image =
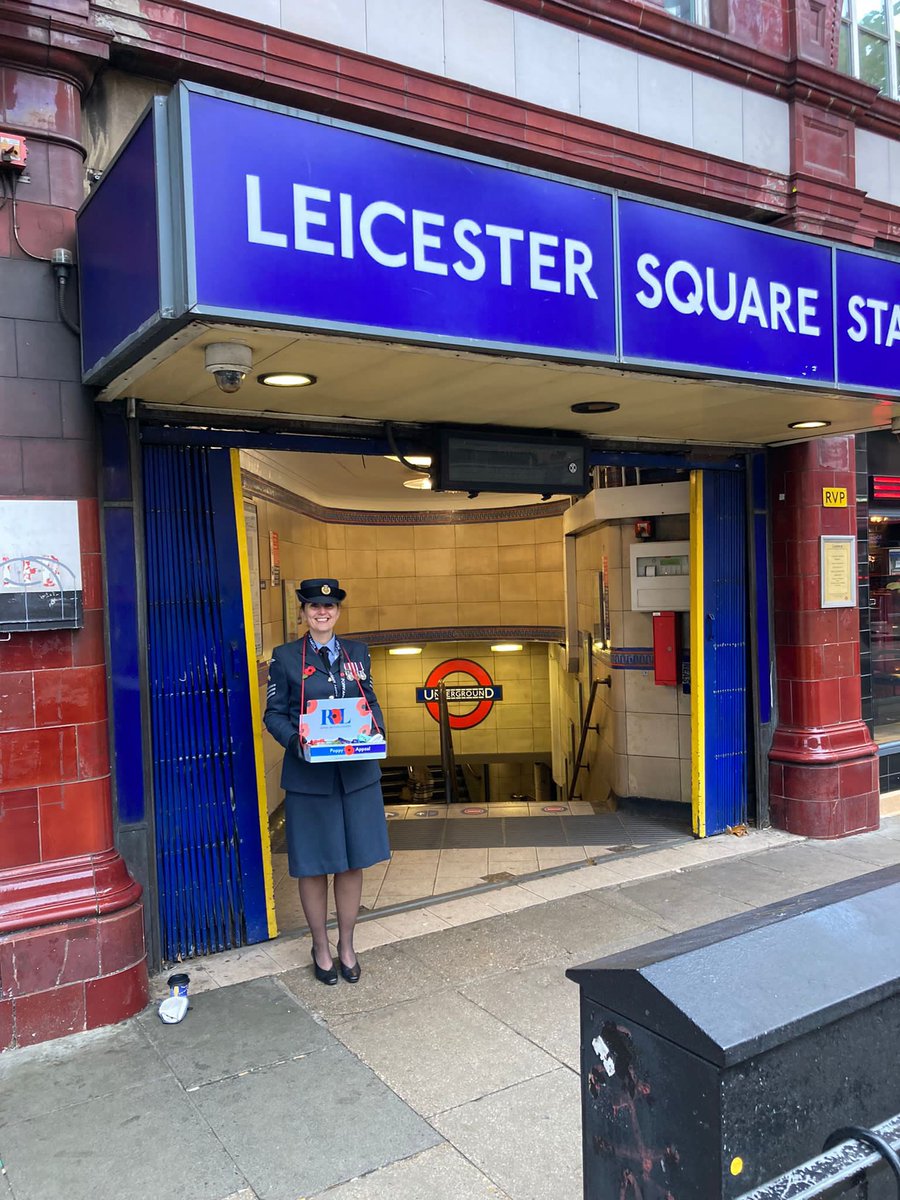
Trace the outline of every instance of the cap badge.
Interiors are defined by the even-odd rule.
[[[323,595],[330,595],[332,588],[327,584],[323,584],[320,590]]]

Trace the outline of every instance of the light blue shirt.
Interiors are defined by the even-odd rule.
[[[315,642],[310,636],[310,645],[320,652],[323,649],[327,650],[329,663],[333,666],[340,653],[340,645],[336,635],[332,635],[328,642],[323,644]]]

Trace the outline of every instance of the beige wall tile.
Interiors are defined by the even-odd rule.
[[[422,733],[409,731],[409,732],[389,733],[388,750],[389,755],[395,757],[407,755],[423,755],[427,752],[425,746],[425,737]]]
[[[415,575],[416,567],[414,549],[406,550],[378,550],[376,563],[378,578],[398,578],[409,579]]]
[[[501,602],[500,609],[501,624],[518,625],[528,625],[536,622],[537,611],[535,602]]]
[[[386,683],[395,684],[412,684],[418,686],[422,684],[427,674],[421,656],[387,656],[376,661],[373,654],[373,671],[378,670],[378,678]]]
[[[536,601],[538,596],[536,578],[533,573],[509,573],[500,575],[500,595],[501,603],[505,601]]]
[[[636,755],[645,757],[678,758],[678,719],[674,716],[628,712],[626,717],[628,750],[629,755]]]
[[[377,550],[412,550],[415,545],[414,529],[413,525],[395,526],[385,526],[379,525],[374,527],[374,545]]]
[[[497,575],[499,571],[499,552],[496,546],[471,547],[458,548],[456,555],[456,569],[461,581],[463,576],[488,574]],[[449,571],[446,556],[444,562],[444,572]],[[444,552],[429,552],[433,553],[446,553]]]
[[[412,628],[416,626],[416,615],[415,606],[411,604],[401,604],[380,607],[378,611],[379,617],[379,629],[386,630]]]
[[[416,552],[416,575],[421,576],[438,576],[442,577],[457,575],[457,562],[455,549],[425,549]]]
[[[497,527],[499,544],[503,546],[522,545],[533,545],[536,539],[536,522],[532,519],[499,522]]]
[[[502,573],[524,572],[533,573],[536,568],[536,558],[535,547],[533,543],[521,545],[501,545],[499,549],[499,568]]]
[[[494,522],[487,522],[483,523],[471,523],[459,524],[455,526],[455,543],[457,548],[496,547],[498,543],[498,524]]]
[[[485,724],[468,730],[454,731],[454,743],[457,755],[485,753],[497,753],[499,749],[498,736],[498,731]]]
[[[461,601],[480,603],[499,600],[499,574],[470,574],[458,580],[458,597]]]
[[[423,732],[426,713],[423,705],[416,705],[412,707],[392,707],[385,712],[385,721],[390,734],[405,732]]]
[[[538,624],[544,626],[564,626],[564,614],[562,600],[546,600],[538,597],[536,619]]]
[[[431,603],[447,603],[454,602],[457,598],[457,579],[454,575],[449,577],[429,576],[416,576],[414,582],[414,596],[416,604]]]
[[[421,628],[433,628],[451,626],[456,626],[459,621],[458,605],[454,603],[429,603],[415,606],[418,624]]]
[[[414,546],[416,550],[447,548],[454,548],[456,544],[455,533],[456,526],[452,524],[442,524],[440,525],[420,525],[414,526]]]
[[[533,728],[532,706],[527,703],[510,703],[505,700],[497,704],[496,709],[498,725],[501,733],[509,729]]]
[[[550,748],[546,745],[540,746],[535,746],[535,738],[533,729],[507,729],[499,731],[498,740],[498,752],[505,753],[542,752]]]
[[[563,551],[562,540],[552,542],[538,543],[535,547],[535,568],[539,571],[546,571],[561,572],[563,568]]]
[[[681,765],[678,759],[668,759],[660,757],[647,757],[628,755],[628,795],[663,800],[681,800]]]
[[[677,689],[673,687],[656,685],[652,671],[642,671],[630,670],[621,672],[625,677],[625,694],[628,711],[636,713],[651,713],[674,714],[677,710]]]
[[[500,623],[500,608],[499,603],[466,602],[461,600],[458,605],[459,622],[461,626],[475,626],[494,625]]]
[[[527,655],[523,652],[510,652],[508,653],[498,653],[492,656],[494,665],[490,668],[492,676],[499,682],[515,681],[515,687],[518,695],[531,694],[531,664]]]
[[[324,524],[325,544],[329,550],[336,549],[344,549],[346,546],[346,527],[342,524],[331,522]]]
[[[561,541],[563,535],[562,520],[561,515],[552,517],[535,519],[534,524],[535,535],[534,539],[536,543]]]
[[[349,631],[375,630],[379,628],[379,610],[377,606],[355,605],[348,609],[346,618],[342,619],[342,627]]]
[[[347,550],[366,550],[375,548],[375,541],[372,525],[346,525],[345,530],[345,542]]]

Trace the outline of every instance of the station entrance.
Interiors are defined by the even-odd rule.
[[[115,403],[103,410],[108,567],[114,654],[131,643],[138,678],[113,670],[120,795],[143,773],[143,809],[119,806],[120,839],[144,873],[158,961],[170,961],[256,942],[300,928],[303,919],[281,838],[280,748],[260,727],[271,649],[301,634],[294,588],[302,577],[334,576],[348,592],[338,633],[367,641],[389,735],[383,782],[393,859],[367,872],[362,906],[374,914],[681,837],[712,835],[758,816],[749,571],[766,569],[753,555],[747,455],[736,450],[617,450],[585,438],[590,472],[587,495],[439,492],[420,486],[435,477],[438,431],[425,423],[373,426],[191,412]],[[671,643],[668,661],[658,665],[652,604],[633,604],[635,547],[652,562],[640,586],[665,589]],[[128,731],[135,708],[143,708],[141,745]],[[451,688],[442,732],[437,685]]]

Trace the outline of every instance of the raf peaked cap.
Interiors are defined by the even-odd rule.
[[[342,603],[347,593],[340,587],[337,579],[323,578],[302,580],[296,592],[298,600],[302,603],[337,604]]]

